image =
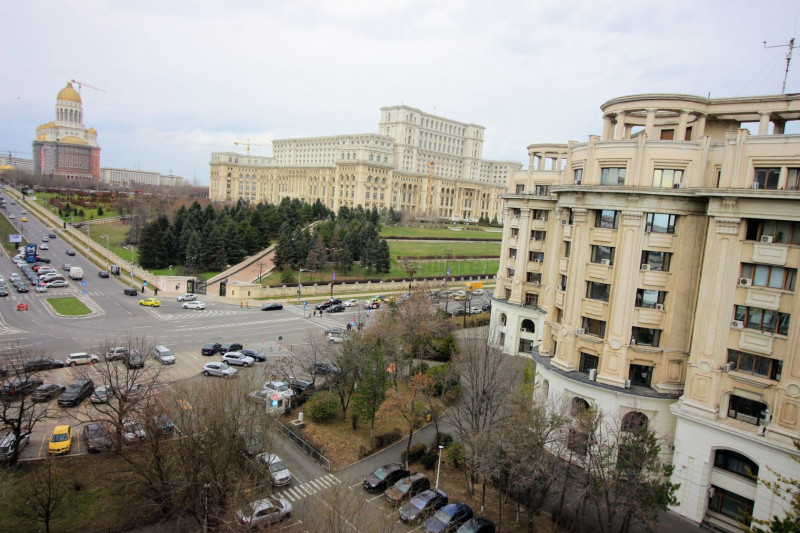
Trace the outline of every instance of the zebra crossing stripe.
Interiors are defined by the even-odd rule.
[[[335,475],[330,474],[326,477],[332,478],[336,483],[336,484],[340,484],[343,482],[334,476]]]

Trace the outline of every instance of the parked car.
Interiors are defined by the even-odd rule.
[[[130,443],[142,440],[146,437],[146,432],[139,422],[132,418],[123,419],[123,429],[122,436],[124,440]]]
[[[273,391],[280,394],[285,398],[289,398],[293,396],[294,392],[288,383],[279,381],[270,381],[263,384],[262,390],[266,390]]]
[[[291,378],[289,384],[295,395],[299,395],[311,390],[314,389],[314,383],[311,381],[303,379]]]
[[[196,294],[191,293],[187,293],[177,297],[177,301],[179,302],[183,302],[192,301],[196,300],[197,298]]]
[[[8,296],[9,293],[6,286],[4,285],[2,286],[0,286],[0,296]]]
[[[130,369],[134,369],[143,368],[145,363],[144,358],[138,351],[134,350],[130,350],[125,356],[122,360],[125,365]]]
[[[292,479],[292,475],[282,459],[277,455],[269,453],[262,453],[256,456],[258,461],[265,463],[269,471],[270,479],[273,486],[283,486],[289,484]]]
[[[220,352],[221,344],[212,342],[211,343],[207,343],[202,347],[201,351],[202,355],[208,356],[212,356],[219,352]]]
[[[380,308],[381,303],[380,300],[374,299],[366,302],[364,308],[367,309],[376,309]]]
[[[98,277],[103,278],[108,278],[110,277],[109,272],[104,270],[100,270],[99,272],[98,270]]]
[[[316,374],[321,375],[327,375],[338,374],[340,371],[339,367],[336,366],[329,362],[325,361],[317,361],[312,364],[312,369]]]
[[[214,376],[228,378],[236,375],[237,370],[224,362],[210,362],[205,364],[201,373],[206,376]]]
[[[383,492],[387,487],[392,485],[401,478],[409,475],[409,472],[401,465],[397,463],[390,463],[380,467],[366,476],[363,482],[363,488],[369,492]]]
[[[66,254],[69,256],[75,256],[76,254],[75,250],[69,249],[66,252]]]
[[[58,396],[65,391],[66,387],[55,384],[43,384],[36,388],[32,394],[31,399],[35,402],[43,402],[48,401]]]
[[[483,304],[482,308],[481,308],[483,312],[490,311],[491,311],[491,303],[485,303],[487,304]]]
[[[337,305],[332,305],[328,310],[329,313],[336,313],[345,311],[346,307],[344,305],[340,304],[335,304]]]
[[[258,528],[267,525],[279,522],[292,516],[293,512],[293,508],[290,502],[283,497],[276,496],[265,498],[251,502],[241,509],[237,511],[236,518],[237,523],[254,528]]]
[[[39,358],[25,361],[23,366],[24,372],[31,372],[65,367],[63,361],[50,358]]]
[[[163,364],[174,364],[176,360],[175,357],[174,352],[168,348],[162,345],[158,345],[153,350],[153,357],[157,360]]]
[[[58,405],[64,407],[77,407],[84,399],[90,397],[94,390],[94,384],[92,380],[88,379],[79,379],[71,383],[61,395],[58,400]]]
[[[37,284],[35,287],[35,292],[40,293],[46,293],[48,289],[48,288],[46,285],[42,284]]]
[[[90,398],[91,403],[107,403],[114,394],[114,390],[112,386],[108,385],[102,385],[94,390]]]
[[[237,351],[242,349],[243,345],[239,343],[231,342],[227,342],[220,345],[219,353],[224,354],[230,351]]]
[[[454,531],[463,523],[472,518],[473,514],[472,510],[466,503],[456,503],[448,504],[441,508],[425,522],[425,529],[426,533],[442,533]]]
[[[495,524],[489,519],[482,517],[473,517],[460,526],[456,531],[456,533],[495,533]]]
[[[147,298],[140,300],[139,299],[138,305],[142,306],[155,307],[160,307],[161,305],[161,301],[157,298],[149,297],[151,298]]]
[[[17,378],[5,383],[4,382],[2,389],[0,389],[0,396],[6,399],[16,399],[32,393],[37,388],[43,384],[43,380],[36,378]]]
[[[49,233],[48,236],[50,239],[54,239],[58,236],[54,233]]]
[[[319,311],[323,311],[328,309],[332,304],[328,301],[315,305],[315,310]]]
[[[261,308],[262,311],[268,311],[281,310],[283,309],[283,305],[279,303],[265,303]]]
[[[0,440],[0,463],[7,462],[13,460],[15,455],[14,446],[16,439],[15,433],[9,433]],[[17,455],[26,447],[30,439],[30,432],[24,432],[20,435],[20,439],[16,451]]]
[[[86,423],[82,430],[83,438],[86,444],[87,450],[90,453],[98,453],[102,451],[112,449],[113,445],[108,432],[102,425],[95,423]]]
[[[417,472],[402,478],[392,485],[387,488],[385,493],[387,500],[390,504],[398,505],[402,504],[404,500],[413,496],[422,491],[430,489],[431,484],[425,473]]]
[[[69,283],[65,280],[57,280],[57,279],[45,283],[45,287],[50,288],[61,288],[68,287]]]
[[[183,303],[182,308],[185,309],[203,310],[206,309],[206,304],[200,301],[194,300]]]
[[[133,296],[137,296],[138,294],[137,289],[134,287],[126,287],[123,291],[125,295]]]
[[[400,508],[399,515],[404,522],[420,522],[448,503],[448,496],[442,491],[437,489],[431,490],[429,489],[422,492],[413,497]]]
[[[254,359],[254,361],[258,362],[262,362],[266,361],[266,356],[260,352],[256,350],[244,348],[239,350],[239,352]]]
[[[328,333],[326,337],[327,341],[330,343],[339,344],[344,343],[345,339],[346,338],[342,335],[333,333]]]
[[[241,353],[237,351],[229,351],[224,353],[222,360],[231,365],[249,367],[253,365],[255,361],[254,359]]]
[[[349,299],[344,302],[344,306],[347,307],[357,307],[358,305],[358,300],[356,299]]]
[[[52,433],[48,447],[48,454],[63,455],[70,452],[72,440],[72,428],[68,425],[60,425],[55,427]]]
[[[65,271],[69,272],[71,270],[72,266],[71,264],[62,264],[62,270]]]
[[[122,402],[134,403],[142,399],[146,391],[144,384],[140,383],[134,383],[122,390],[120,389],[115,389],[114,393]]]
[[[107,361],[120,360],[124,359],[127,355],[128,349],[124,347],[113,347],[108,350],[105,357]]]
[[[471,306],[469,309],[469,314],[478,314],[482,312],[480,308],[476,306]]]
[[[95,364],[99,362],[99,356],[85,352],[76,352],[68,355],[66,359],[66,365],[73,367],[78,365],[89,364]]]

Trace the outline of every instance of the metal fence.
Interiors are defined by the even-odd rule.
[[[329,472],[331,471],[331,464],[330,460],[323,456],[322,453],[306,442],[296,433],[276,419],[279,428],[284,434],[286,436],[294,442],[307,454]]]

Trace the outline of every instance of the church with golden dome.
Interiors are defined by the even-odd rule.
[[[69,81],[59,92],[56,99],[56,107],[55,120],[36,127],[36,139],[33,143],[34,172],[72,180],[81,180],[100,181],[100,148],[97,142],[97,131],[92,127],[86,129],[83,124],[83,109],[81,95]]]

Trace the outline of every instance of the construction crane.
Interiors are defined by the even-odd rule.
[[[431,161],[425,163],[429,168],[428,185],[427,206],[427,210],[426,215],[430,218],[434,216],[433,209],[434,192],[433,187],[433,175],[434,171],[435,163]]]
[[[253,146],[260,146],[264,147],[272,145],[270,144],[272,143],[263,144],[255,143],[251,143],[249,137],[247,141],[248,142],[244,142],[234,141],[233,145],[242,145],[246,146],[247,155],[249,156],[250,154],[250,147]]]
[[[92,89],[103,92],[108,92],[104,90],[82,82],[72,79],[71,82],[78,85],[78,90],[80,94],[83,85],[84,86],[85,86]]]

